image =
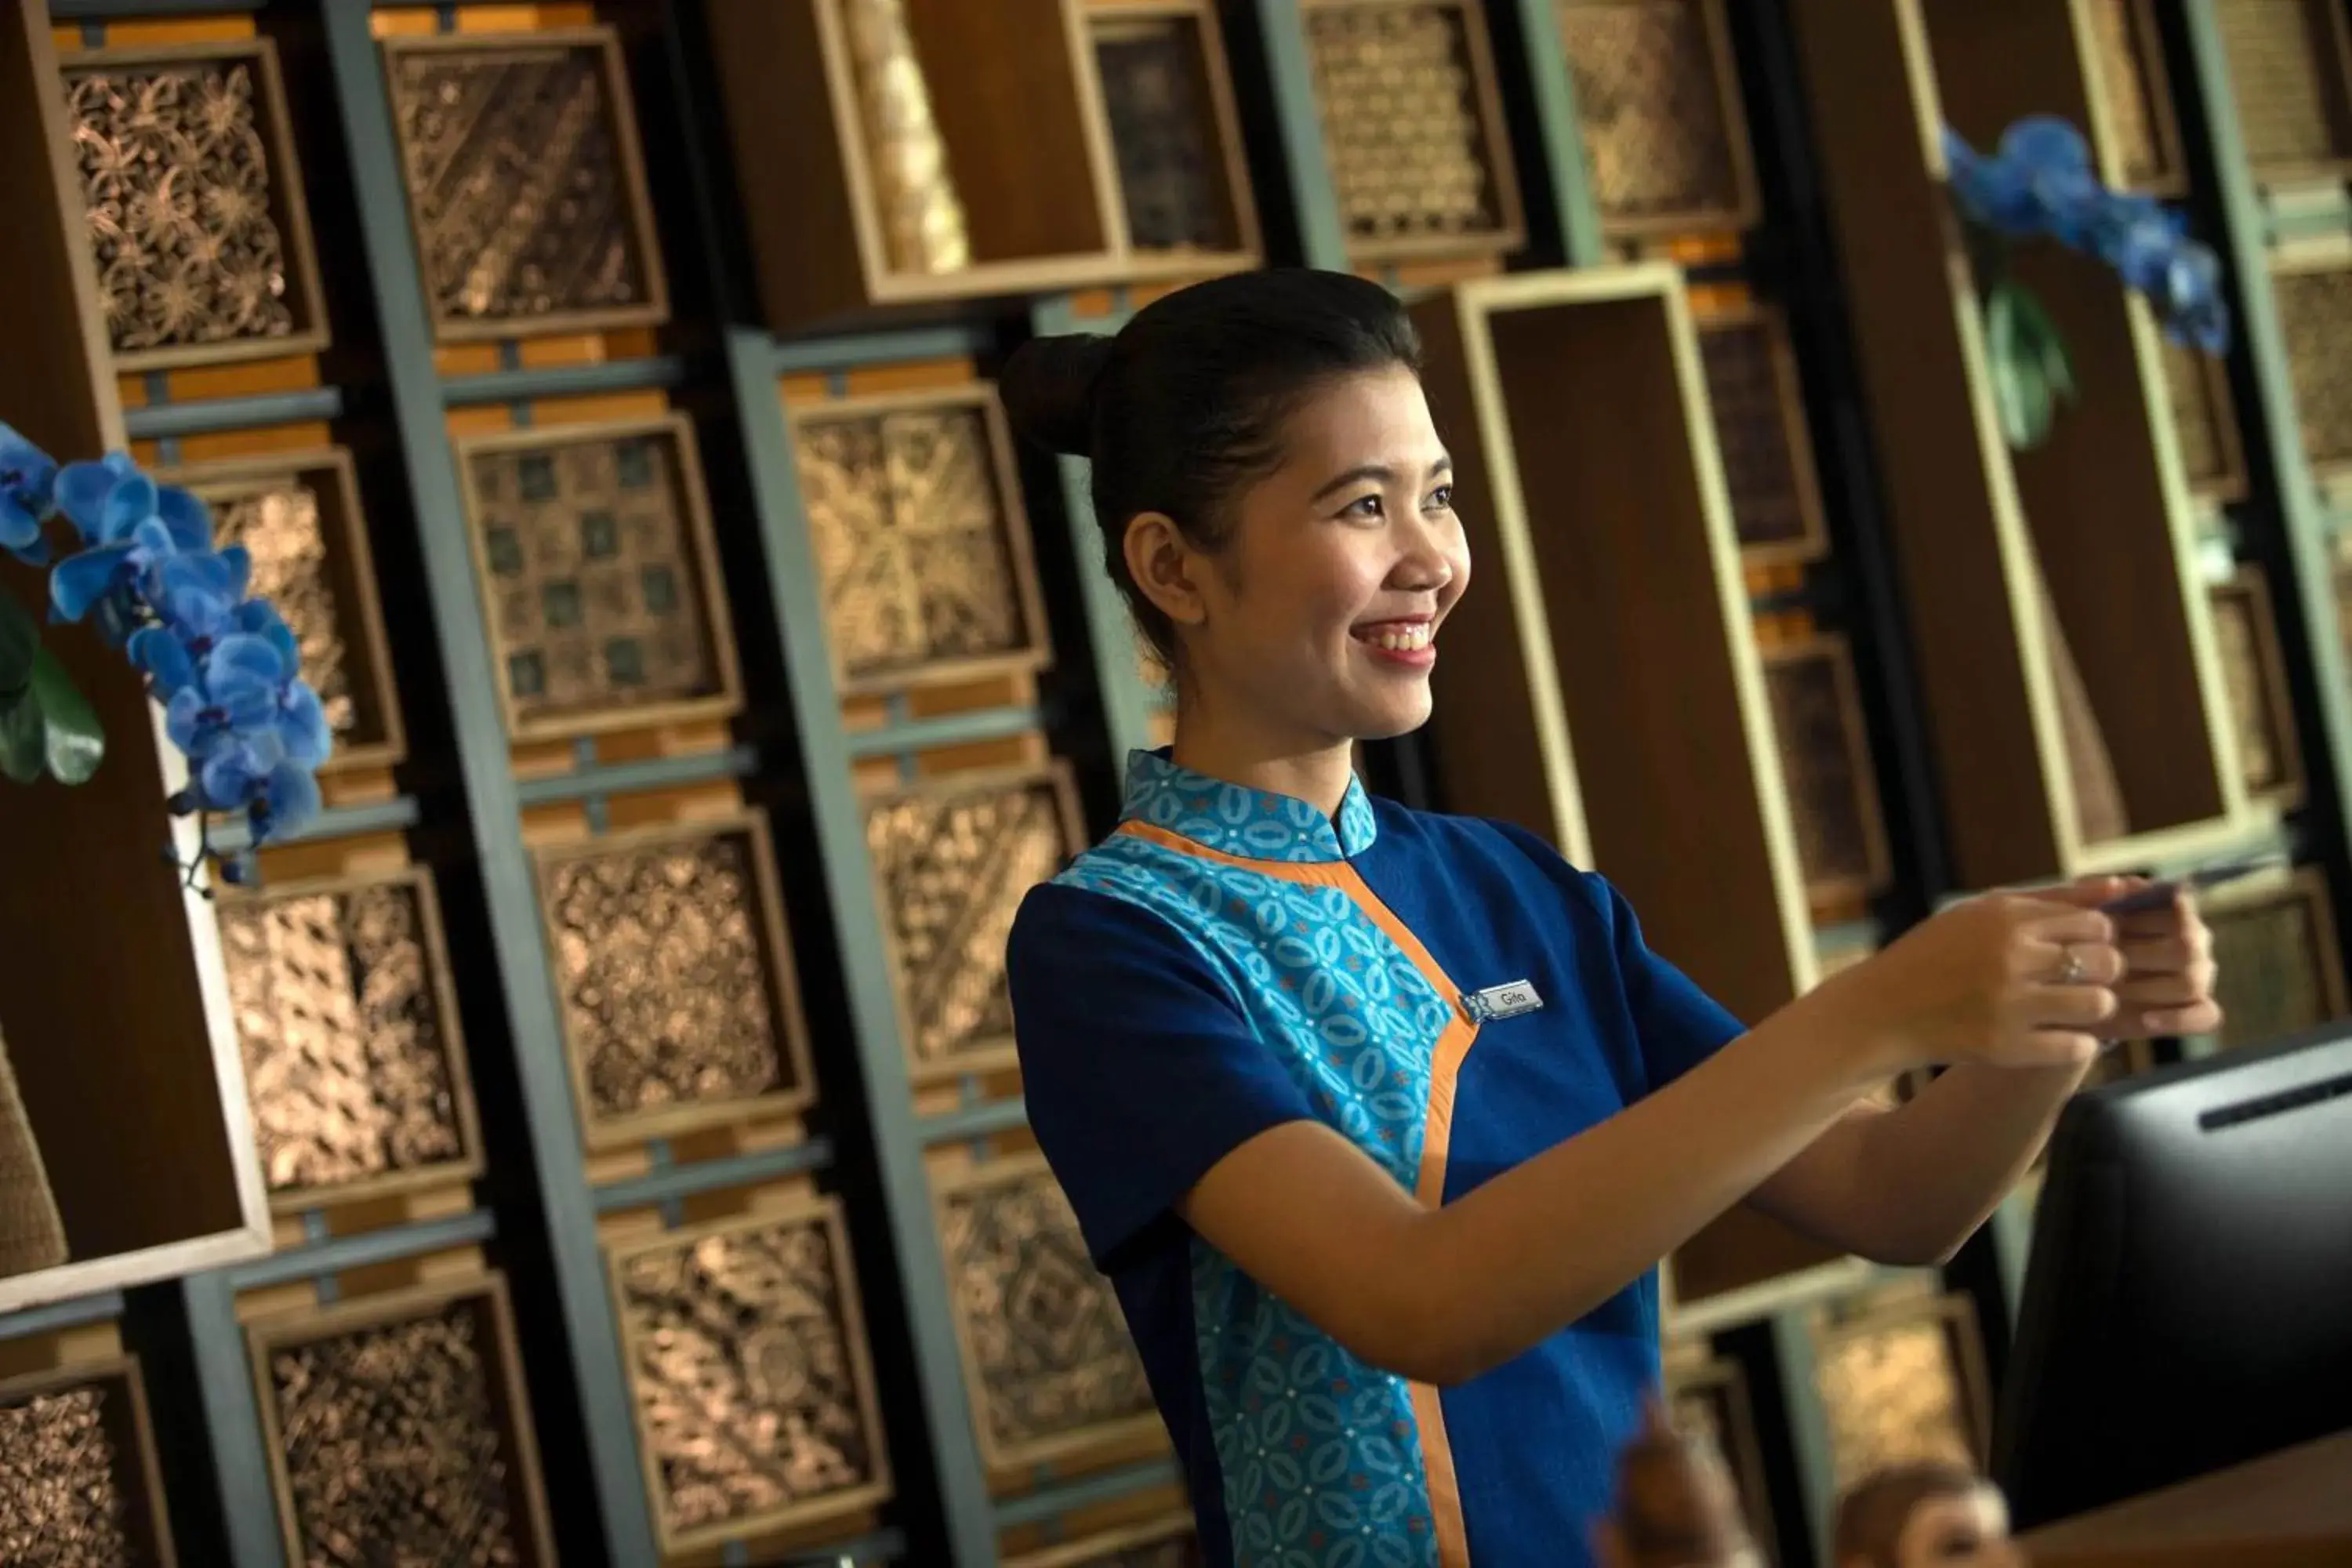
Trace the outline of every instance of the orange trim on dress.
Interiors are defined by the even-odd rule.
[[[1294,862],[1254,859],[1211,848],[1170,829],[1130,819],[1117,830],[1177,852],[1304,885],[1340,889],[1390,938],[1450,1007],[1457,1006],[1460,992],[1424,945],[1347,862]],[[1433,1048],[1423,1149],[1413,1190],[1420,1202],[1432,1208],[1442,1206],[1458,1077],[1477,1033],[1477,1026],[1457,1011]],[[1458,1480],[1445,1431],[1440,1391],[1433,1385],[1408,1381],[1407,1390],[1421,1437],[1441,1568],[1469,1568],[1466,1529]]]

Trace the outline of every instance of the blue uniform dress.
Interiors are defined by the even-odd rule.
[[[1587,1563],[1590,1524],[1610,1508],[1615,1459],[1660,1372],[1654,1271],[1509,1363],[1442,1393],[1364,1363],[1190,1231],[1172,1206],[1220,1158],[1257,1133],[1298,1119],[1333,1126],[1424,1203],[1449,1202],[1672,1080],[1742,1031],[1739,1023],[1644,944],[1632,910],[1613,888],[1517,827],[1409,811],[1351,786],[1335,819],[1302,802],[1206,778],[1152,752],[1134,755],[1120,829],[1025,899],[1009,941],[1009,977],[1029,1119],[1097,1261],[1114,1284],[1185,1472],[1207,1562],[1218,1568],[1554,1568]],[[1541,1005],[1504,1017],[1472,998],[1517,981],[1529,984]]]

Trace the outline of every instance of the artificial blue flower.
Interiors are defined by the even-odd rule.
[[[174,632],[161,625],[141,628],[127,640],[126,651],[132,662],[149,677],[153,695],[168,703],[195,679],[195,663],[187,647]]]
[[[2061,117],[2044,114],[2024,116],[2012,122],[2002,134],[1997,153],[2000,160],[2029,172],[2040,172],[2092,174],[2093,163],[2089,144],[2078,130]]]
[[[1948,126],[1944,134],[1944,146],[1950,186],[1968,216],[2004,234],[2025,235],[2038,232],[2042,216],[2035,195],[2021,169],[2001,160],[1983,157]]]
[[[55,509],[55,491],[58,469],[55,461],[9,426],[0,422],[0,549],[6,550],[29,565],[45,564],[47,550],[42,537],[42,524]]]
[[[289,759],[272,769],[264,782],[262,798],[250,808],[249,818],[256,841],[297,832],[317,816],[323,805],[320,786],[310,769]]]
[[[244,599],[252,569],[248,552],[240,544],[217,552],[177,553],[159,562],[151,588],[151,607],[160,620],[192,645],[192,651],[202,653],[209,643],[241,628],[240,616],[247,607]]]

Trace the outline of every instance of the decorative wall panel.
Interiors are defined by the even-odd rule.
[[[1698,322],[1699,341],[1714,424],[1738,534],[1746,558],[1757,562],[1804,561],[1819,557],[1829,550],[1823,511],[1796,366],[1783,317],[1769,308],[1751,307],[1714,313]]]
[[[221,938],[264,1175],[277,1209],[295,1210],[468,1176],[480,1169],[480,1144],[438,908],[429,872],[418,869],[274,885],[266,893],[225,892],[218,906]]]
[[[2216,998],[2226,1015],[2218,1037],[2225,1049],[2261,1046],[2330,1023],[2351,1013],[2342,957],[2326,886],[2318,868],[2305,868],[2264,888],[2228,889],[2208,897],[2201,910],[2211,930],[2217,972]]]
[[[1515,248],[1524,236],[1520,200],[1499,110],[1484,10],[1471,0],[1309,0],[1305,8],[1310,63],[1324,132],[1326,155],[1352,259],[1369,261],[1427,252]]]
[[[814,1098],[799,994],[766,817],[755,811],[726,819],[611,835],[537,852],[541,899],[584,1136],[593,1148],[751,1115],[794,1110]]]
[[[370,545],[350,452],[339,447],[313,453],[204,465],[170,471],[166,477],[205,500],[212,512],[217,546],[243,545],[252,557],[251,592],[277,605],[298,639],[303,677],[320,695],[335,741],[330,768],[383,765],[398,760],[405,747]]]
[[[863,693],[1043,666],[1049,650],[1035,581],[1027,521],[1019,496],[1010,440],[1000,407],[989,388],[843,401],[794,411],[798,465],[826,607],[826,623],[839,685],[847,693]]]
[[[1717,1357],[1666,1367],[1665,1376],[1671,1420],[1679,1430],[1706,1438],[1717,1448],[1731,1474],[1753,1536],[1759,1542],[1775,1540],[1771,1523],[1768,1481],[1763,1468],[1762,1447],[1745,1374],[1738,1362]]]
[[[1012,1019],[1003,970],[1004,945],[1020,902],[1032,887],[1056,875],[1083,845],[1080,817],[1068,772],[1056,766],[949,776],[927,784],[873,796],[866,806],[866,829],[913,1074],[920,1079],[1000,1068],[1014,1060]]]
[[[1821,636],[1799,644],[1763,650],[1766,683],[1801,858],[1810,894],[1817,900],[1867,897],[1884,889],[1891,875],[1889,853],[1851,651],[1842,637]]]
[[[971,261],[967,216],[956,186],[952,163],[934,111],[922,62],[909,26],[905,0],[843,0],[841,12],[855,74],[866,153],[870,165],[872,189],[891,267],[916,275],[952,274]]]
[[[2230,501],[2242,497],[2246,484],[2240,430],[2224,365],[2192,347],[2166,341],[2164,363],[2175,435],[2185,477],[2193,493],[2212,501]]]
[[[1239,163],[1238,135],[1213,9],[1180,2],[1169,7],[1127,5],[1092,19],[1091,29],[1131,245],[1139,251],[1212,254],[1255,250],[1257,242],[1237,203],[1247,202],[1246,173]]]
[[[1160,1418],[1125,1319],[1109,1282],[1093,1268],[1075,1215],[1042,1156],[1020,1156],[986,1163],[946,1184],[940,1203],[950,1289],[961,1340],[983,1453],[992,1468],[1011,1470],[1158,1426]]]
[[[546,1507],[512,1318],[502,1279],[493,1276],[262,1320],[248,1330],[289,1563],[310,1568],[358,1563],[428,1563],[503,1568],[553,1563]]]
[[[1819,1389],[1830,1423],[1834,1485],[1841,1492],[1875,1470],[1909,1460],[1934,1459],[1981,1468],[1989,1439],[1990,1404],[1975,1311],[1968,1296],[1954,1295],[1906,1301],[1822,1332],[1817,1349]]]
[[[725,714],[738,705],[738,671],[698,459],[688,419],[675,415],[656,419],[503,433],[459,442],[468,514],[509,731],[516,740],[540,740]]]
[[[2215,7],[2234,91],[2247,157],[2258,177],[2284,178],[2326,174],[2352,163],[2352,92],[2348,92],[2344,17],[2335,0],[2219,0]]]
[[[33,1568],[171,1568],[175,1561],[140,1372],[136,1360],[125,1357],[0,1382],[0,1562]]]
[[[2266,576],[2258,566],[2243,566],[2226,583],[2215,585],[2210,592],[2217,650],[2235,725],[2242,772],[2250,795],[2289,805],[2299,801],[2302,788],[2301,752],[2287,685],[2274,609]]]
[[[625,1349],[636,1394],[640,1442],[665,1548],[673,1552],[850,1512],[887,1498],[891,1483],[864,1329],[840,1207],[828,1199],[787,1212],[716,1222],[614,1250],[613,1266]]]
[[[266,37],[233,42],[85,51],[67,57],[62,71],[87,217],[117,369],[133,371],[299,353],[322,347],[328,339],[322,298],[275,47]]]
[[[2184,182],[2169,84],[2160,37],[2149,0],[2095,0],[2090,8],[2089,58],[2103,107],[2105,145],[2112,150],[2125,185],[2146,191],[2176,192]]]
[[[2274,283],[2279,325],[2286,348],[2305,454],[2315,470],[2332,472],[2352,465],[2352,263],[2337,262],[2327,265],[2280,267]]]
[[[667,318],[666,285],[620,45],[612,28],[596,27],[513,36],[416,36],[385,40],[385,64],[423,279],[437,336],[444,342],[660,322]]]
[[[1575,88],[1587,158],[1605,231],[1621,236],[1750,226],[1761,212],[1734,59],[1722,0],[1559,0],[1558,16]]]
[[[1004,1568],[1200,1568],[1203,1561],[1192,1521],[1186,1516],[1103,1532],[1004,1560]]]

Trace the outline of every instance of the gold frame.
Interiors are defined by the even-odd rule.
[[[1768,689],[1774,668],[1815,661],[1828,666],[1840,713],[1847,762],[1856,784],[1853,811],[1862,831],[1866,868],[1860,878],[1828,878],[1806,880],[1809,899],[1817,903],[1874,896],[1886,889],[1893,878],[1892,857],[1874,760],[1869,747],[1855,658],[1848,640],[1840,634],[1819,632],[1802,640],[1761,647],[1759,654],[1765,668]]]
[[[801,433],[814,425],[865,423],[902,412],[969,408],[978,411],[985,431],[988,454],[1015,596],[1027,633],[1024,645],[1001,654],[923,662],[887,675],[854,678],[848,674],[833,629],[829,605],[821,616],[835,691],[842,697],[878,696],[957,684],[1010,673],[1034,673],[1053,667],[1055,655],[1036,570],[1034,539],[1019,480],[1016,451],[1001,401],[992,382],[811,401],[785,399],[784,409],[798,479]]]
[[[973,1436],[987,1468],[994,1472],[1013,1472],[1037,1465],[1060,1463],[1087,1452],[1116,1447],[1165,1428],[1157,1403],[1131,1416],[1042,1438],[1004,1446],[991,1428],[986,1415],[988,1399],[968,1321],[955,1299],[952,1259],[945,1258],[945,1234],[950,1201],[975,1191],[1016,1184],[1041,1174],[1055,1181],[1045,1156],[1034,1151],[1006,1154],[932,1179],[934,1223],[940,1235],[953,1321],[967,1396],[971,1408]]]
[[[859,1511],[887,1500],[896,1491],[887,1432],[882,1423],[871,1348],[843,1205],[832,1196],[801,1195],[787,1204],[677,1228],[605,1247],[608,1283],[614,1311],[621,1360],[629,1384],[632,1423],[641,1459],[647,1500],[661,1550],[667,1556],[787,1531]],[[849,1373],[857,1385],[859,1417],[868,1436],[872,1479],[864,1484],[803,1503],[686,1531],[674,1529],[665,1506],[658,1455],[646,1432],[635,1372],[639,1336],[632,1326],[624,1276],[626,1265],[639,1257],[679,1250],[705,1239],[785,1226],[811,1224],[822,1226],[830,1246],[839,1289],[839,1310]]]
[[[761,807],[748,806],[726,815],[657,824],[531,847],[533,890],[550,957],[550,981],[557,1008],[559,1035],[584,1148],[597,1153],[703,1128],[804,1111],[817,1098],[800,979],[793,955],[790,927],[769,816]],[[551,961],[562,939],[548,896],[554,871],[569,863],[665,845],[690,844],[740,836],[749,840],[758,909],[753,914],[767,964],[770,1005],[776,1016],[779,1064],[789,1076],[789,1086],[741,1099],[699,1101],[613,1118],[597,1115],[587,1080],[588,1066],[572,1034],[561,978]]]
[[[1087,0],[1086,18],[1089,47],[1096,51],[1099,80],[1099,47],[1107,34],[1160,24],[1190,25],[1201,72],[1208,90],[1206,133],[1218,153],[1236,245],[1230,250],[1168,250],[1137,245],[1129,232],[1127,278],[1137,281],[1255,268],[1263,265],[1265,252],[1262,224],[1251,181],[1228,51],[1214,0]],[[1105,145],[1110,150],[1116,191],[1124,221],[1125,190],[1117,174],[1118,148],[1103,103]]]
[[[101,1359],[63,1365],[12,1377],[0,1384],[0,1406],[9,1406],[47,1394],[65,1393],[97,1384],[114,1382],[127,1394],[130,1428],[127,1462],[117,1473],[134,1468],[141,1508],[139,1522],[154,1552],[156,1568],[175,1568],[178,1560],[160,1467],[159,1456],[138,1356],[122,1352]]]
[[[1804,564],[1828,557],[1832,552],[1817,457],[1804,403],[1803,386],[1786,312],[1776,305],[1753,300],[1692,310],[1695,329],[1702,342],[1712,331],[1753,328],[1762,331],[1778,394],[1778,410],[1790,456],[1793,488],[1803,525],[1799,537],[1782,542],[1738,544],[1742,563],[1759,565]],[[1737,536],[1736,507],[1733,521]]]
[[[251,482],[290,477],[303,479],[330,475],[331,482],[318,484],[329,579],[337,595],[339,617],[347,621],[346,661],[355,650],[363,668],[351,674],[354,687],[364,683],[382,721],[383,739],[360,745],[338,745],[321,772],[328,773],[394,766],[406,757],[406,733],[353,454],[341,445],[201,462],[159,470],[157,479],[189,489],[212,507],[223,493]]]
[[[491,674],[509,744],[574,739],[734,717],[742,706],[742,685],[733,625],[719,563],[715,529],[692,419],[676,410],[663,415],[525,427],[453,439],[478,602],[493,664]],[[499,629],[474,461],[478,456],[617,440],[633,437],[667,440],[671,447],[682,506],[681,537],[692,585],[700,592],[719,689],[709,696],[597,710],[559,719],[521,721],[506,675],[506,642]]]
[[[1581,8],[1686,8],[1696,10],[1707,43],[1713,79],[1724,125],[1735,193],[1733,205],[1627,219],[1601,215],[1601,234],[1612,241],[1641,241],[1696,233],[1745,232],[1762,221],[1763,202],[1748,127],[1748,118],[1723,0],[1562,0]],[[1580,153],[1589,159],[1579,124]]]
[[[2306,784],[2303,752],[2286,676],[2286,666],[2267,574],[2260,565],[2242,563],[2229,578],[2210,585],[2218,624],[2221,600],[2242,599],[2251,624],[2257,678],[2263,705],[2262,713],[2247,716],[2267,731],[2270,745],[2280,764],[2276,782],[2257,790],[2249,780],[2248,791],[2254,799],[2274,803],[2282,812],[2297,809],[2304,800]]]
[[[1317,117],[1318,137],[1328,178],[1329,144],[1321,121],[1320,83],[1312,81],[1310,17],[1316,12],[1418,8],[1458,12],[1463,27],[1470,89],[1487,174],[1494,185],[1495,227],[1454,235],[1363,239],[1348,233],[1344,216],[1339,220],[1349,264],[1360,266],[1409,261],[1431,258],[1512,253],[1523,248],[1528,239],[1526,205],[1501,100],[1498,69],[1484,0],[1297,0],[1304,43],[1309,43],[1309,89]]]
[[[1066,859],[1085,848],[1087,841],[1075,778],[1068,763],[1057,756],[1045,762],[965,770],[902,784],[868,785],[858,792],[861,831],[873,811],[897,801],[1005,792],[1043,785],[1053,796],[1064,838]],[[904,1058],[911,1083],[918,1088],[1010,1069],[1018,1065],[1017,1048],[1012,1037],[988,1040],[948,1061],[927,1062],[918,1055],[906,966],[890,906],[888,889],[869,852],[868,858]]]
[[[488,1316],[490,1331],[486,1351],[492,1403],[515,1468],[516,1527],[531,1562],[551,1566],[556,1562],[548,1504],[514,1316],[504,1275],[493,1270],[458,1281],[415,1286],[325,1306],[304,1306],[267,1314],[247,1324],[246,1338],[283,1542],[289,1563],[307,1562],[294,1502],[292,1479],[270,1358],[277,1351],[316,1343],[360,1331],[421,1318],[467,1301]]]
[[[100,322],[113,371],[122,374],[282,359],[320,353],[332,344],[331,326],[307,208],[307,195],[276,45],[265,33],[245,39],[100,48],[74,52],[60,58],[60,80],[96,69],[251,58],[257,80],[256,106],[267,121],[257,128],[266,145],[272,174],[270,208],[287,250],[286,271],[296,301],[294,331],[284,336],[119,353]],[[79,180],[73,196],[80,202]]]
[[[407,887],[415,898],[419,922],[418,939],[430,973],[426,979],[442,1023],[443,1061],[449,1077],[455,1121],[462,1151],[457,1158],[349,1183],[320,1187],[270,1188],[265,1170],[264,1183],[273,1215],[299,1214],[476,1178],[486,1169],[483,1142],[436,880],[428,866],[415,863],[394,870],[335,874],[275,882],[254,889],[226,888],[217,893],[223,911],[310,897],[331,896],[377,887]]]
[[[429,54],[491,56],[525,50],[595,50],[604,81],[607,126],[615,146],[622,184],[631,209],[625,221],[629,238],[637,250],[647,298],[642,305],[556,313],[527,320],[469,321],[443,315],[436,300],[423,245],[424,219],[408,177],[406,147],[400,138],[394,114],[394,144],[401,162],[402,189],[426,315],[436,344],[506,341],[667,324],[671,316],[671,300],[628,79],[617,30],[604,24],[533,31],[394,36],[379,40],[387,101],[396,102],[394,71],[402,57]]]

